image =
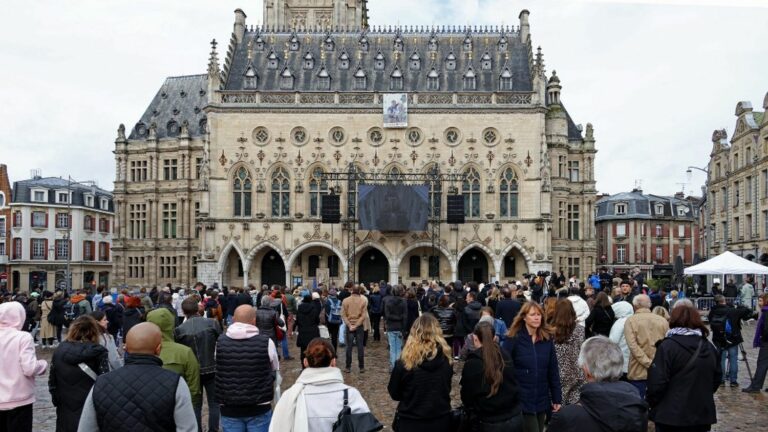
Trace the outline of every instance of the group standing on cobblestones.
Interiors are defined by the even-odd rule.
[[[197,284],[191,289],[164,287],[159,289],[78,291],[69,296],[63,292],[2,293],[0,308],[0,431],[31,431],[35,378],[50,369],[48,386],[56,413],[56,431],[289,431],[326,432],[343,430],[374,431],[384,427],[373,415],[360,391],[344,383],[344,374],[366,373],[366,345],[385,336],[389,350],[387,392],[398,403],[391,428],[399,432],[430,430],[486,432],[646,431],[650,420],[658,431],[708,431],[717,421],[714,393],[722,386],[738,387],[738,355],[743,348],[742,321],[757,319],[753,348],[760,348],[755,373],[744,392],[761,392],[768,368],[768,294],[758,296],[758,311],[751,307],[755,289],[748,282],[738,291],[727,284],[726,293],[752,293],[727,298],[715,287],[715,304],[706,317],[687,298],[647,286],[638,274],[612,276],[604,270],[582,282],[564,275],[542,273],[507,283],[426,282],[409,286],[380,283],[287,288],[282,286],[233,288]],[[302,371],[291,387],[282,382],[281,362],[297,361]],[[458,372],[461,406],[452,406],[451,389]],[[50,364],[36,357],[36,347],[55,350]],[[337,349],[345,348],[344,365],[337,364]],[[296,361],[291,354],[291,343],[299,350]]]

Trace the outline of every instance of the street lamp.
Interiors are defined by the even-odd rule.
[[[81,182],[74,181],[71,176],[68,176],[68,181],[67,188],[68,194],[67,207],[71,220],[67,227],[66,237],[65,239],[67,247],[67,256],[65,276],[66,279],[65,284],[67,294],[71,294],[72,288],[71,266],[72,252],[71,232],[74,219],[72,212],[72,203],[73,199],[72,186],[77,185],[87,186],[92,188],[94,197],[94,204],[95,202],[95,191],[96,185],[95,181],[89,180]]]
[[[711,221],[712,207],[713,203],[708,200],[708,186],[710,171],[706,168],[701,168],[693,166],[688,166],[686,172],[690,181],[693,170],[701,171],[707,175],[707,180],[702,187],[702,201],[700,207],[706,203],[707,208],[705,214],[705,230],[704,230],[706,246],[706,258],[708,260],[712,242]],[[706,276],[707,285],[706,290],[711,284],[711,275]]]

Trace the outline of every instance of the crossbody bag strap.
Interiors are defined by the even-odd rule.
[[[679,373],[685,372],[690,368],[692,367],[701,351],[703,344],[704,341],[702,337],[700,340],[696,350],[695,350],[693,354],[687,363],[684,367]]]
[[[84,363],[79,363],[78,365],[81,370],[92,379],[95,381],[97,380],[97,375],[89,366]]]
[[[343,405],[344,407],[348,406],[348,388],[345,388],[343,392]]]

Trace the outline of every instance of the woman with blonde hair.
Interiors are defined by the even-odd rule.
[[[515,374],[521,394],[530,396],[521,399],[521,406],[523,414],[523,432],[543,432],[547,411],[557,412],[560,408],[562,403],[562,394],[557,357],[552,335],[552,331],[544,321],[544,311],[538,303],[532,302],[526,302],[513,322],[502,345],[502,349],[510,356],[515,368]]]
[[[415,320],[399,359],[396,363],[389,380],[388,391],[392,399],[399,402],[392,430],[403,432],[433,430],[439,431],[451,429],[451,401],[450,394],[453,371],[450,348],[445,341],[437,319],[430,314],[424,314]]]
[[[662,306],[657,306],[653,308],[652,313],[661,316],[667,320],[668,322],[670,319],[670,315],[667,309]]]

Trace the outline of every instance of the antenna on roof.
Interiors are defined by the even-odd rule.
[[[635,179],[634,182],[634,189],[638,191],[642,191],[642,179]]]
[[[30,170],[30,175],[32,179],[39,179],[42,177],[42,173],[41,169],[38,168]]]

